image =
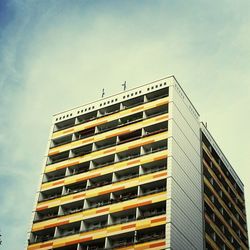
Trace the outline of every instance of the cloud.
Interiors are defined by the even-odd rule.
[[[121,84],[126,80],[129,88],[170,75],[174,74],[206,121],[218,141],[246,184],[246,193],[250,194],[250,186],[246,182],[249,171],[246,167],[250,163],[247,156],[250,146],[246,136],[249,119],[246,115],[246,107],[249,107],[249,63],[246,58],[249,53],[249,17],[244,16],[247,1],[242,1],[242,5],[223,0],[220,4],[201,2],[194,4],[184,4],[180,1],[171,4],[167,1],[139,1],[135,2],[125,1],[111,1],[103,3],[99,1],[11,1],[5,10],[12,13],[10,19],[1,19],[3,23],[0,38],[1,53],[0,100],[1,130],[0,139],[1,151],[0,180],[2,209],[0,215],[0,228],[4,237],[4,249],[22,249],[27,239],[26,234],[45,152],[52,114],[98,99],[104,86],[108,96],[122,90]],[[249,198],[246,205],[250,208]]]

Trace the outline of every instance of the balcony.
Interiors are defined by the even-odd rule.
[[[118,104],[120,103],[116,104],[102,108],[99,110],[98,115],[99,117],[109,115],[120,111],[120,104]]]
[[[132,150],[128,150],[121,152],[116,155],[116,161],[114,160],[115,158],[115,154],[102,157],[95,159],[90,162],[84,162],[80,164],[72,166],[68,168],[69,171],[66,177],[71,175],[75,175],[81,173],[94,169],[100,168],[120,162],[136,158],[142,156],[140,152],[140,147],[139,147]],[[66,176],[65,175],[65,168],[63,171],[59,170],[47,173],[44,175],[48,176],[47,181],[45,177],[43,183],[59,179],[61,179]],[[166,145],[159,145],[159,143],[157,147],[157,143],[156,141],[156,145],[151,147],[149,146],[143,148],[146,148],[146,153],[144,150],[144,155],[149,154],[163,150],[167,149],[167,143],[164,144]]]
[[[143,219],[156,216],[161,215],[166,213],[166,201],[162,201],[164,202],[160,202],[144,206],[140,207],[139,208],[139,215],[138,219]]]
[[[89,189],[97,188],[99,187],[113,183],[112,182],[112,173],[109,174],[105,175],[104,175],[91,179],[90,179],[89,183],[90,185],[86,188]]]
[[[100,176],[90,179],[87,186],[87,181],[82,182],[68,185],[66,185],[61,195],[61,187],[52,189],[42,192],[43,196],[40,197],[39,202],[48,200],[63,196],[64,196],[83,191],[108,185],[114,183],[131,179],[147,174],[166,169],[168,167],[163,163],[167,160],[158,160],[160,161],[153,162],[146,164],[142,165],[142,171],[139,175],[139,166],[137,166],[112,173]],[[158,183],[155,187],[149,188],[144,188],[141,190],[142,194],[145,193],[145,195],[157,192],[165,191],[164,185],[163,183],[163,187],[158,187]],[[126,200],[126,196],[121,198]],[[116,199],[120,199],[117,196]]]
[[[125,109],[134,107],[144,103],[144,97],[142,96],[140,96],[135,98],[122,102],[122,105],[124,109]]]
[[[126,211],[121,211],[114,213],[113,212],[110,216],[110,225],[113,225],[125,223],[132,221],[135,221],[136,219],[136,210],[134,207],[133,209],[125,210]]]
[[[79,124],[87,122],[98,118],[99,117],[112,114],[120,111],[120,104],[114,104],[116,105],[109,106],[99,110],[100,111],[92,111],[92,112],[81,115],[76,118],[77,121],[75,123],[75,118],[60,122],[55,125],[54,132],[61,130],[78,125]],[[116,127],[136,121],[134,119],[134,118],[130,118],[131,116],[127,117],[125,117],[121,118],[120,123],[121,121],[120,125],[119,125],[118,120],[114,121],[115,123],[116,124],[111,124],[113,121],[111,121],[110,125],[112,126],[105,125],[97,126],[97,131],[102,132],[106,131],[106,130],[115,128]],[[131,108],[139,105],[145,103],[142,96],[123,102],[122,107],[123,105],[123,109]],[[95,129],[94,127],[87,130],[82,132],[82,131],[75,133],[75,138],[76,140],[88,137],[93,135]],[[145,102],[150,102],[155,100],[159,98],[163,98],[169,94],[164,94],[157,97],[158,95],[153,94],[153,96],[150,92],[147,96],[147,101]],[[51,147],[62,145],[67,142],[57,144],[55,140],[55,146],[53,142]],[[141,120],[142,118],[142,112],[140,112],[140,119],[136,118],[136,120]],[[133,114],[132,116],[137,115],[138,114]],[[164,112],[164,114],[166,110],[165,108]]]
[[[94,111],[78,116],[77,119],[78,124],[85,123],[89,121],[93,120],[97,118],[97,111]]]
[[[81,243],[80,246],[80,250],[101,250],[105,249],[105,238],[101,238],[101,239],[92,240],[91,242]]]
[[[164,239],[165,237],[165,225],[163,226],[159,226],[151,228],[144,229],[137,232],[137,238],[136,236],[137,243],[141,243],[149,241],[151,241],[160,239]]]
[[[94,143],[95,147],[95,150],[100,150],[106,148],[111,147],[116,145],[116,137],[111,137],[113,138],[110,138],[96,142]]]
[[[160,160],[148,163],[142,165],[142,173],[145,174],[149,174],[154,172],[161,171],[165,169],[167,169],[167,159],[162,159],[164,160]]]
[[[113,154],[114,155],[110,155],[98,158],[99,159],[95,159],[91,161],[92,165],[92,169],[95,169],[107,166],[108,165],[110,165],[114,163],[115,155]]]
[[[105,215],[101,216],[93,218],[87,219],[83,221],[83,228],[82,232],[87,231],[99,229],[107,226],[108,222],[108,215]]]
[[[113,199],[111,199],[111,202],[119,202],[132,199],[137,197],[138,189],[138,187],[134,187],[130,188],[119,191],[113,193]]]
[[[140,113],[136,113],[125,117],[120,118],[120,126],[128,125],[129,124],[140,121],[143,119],[143,112],[138,112]]]
[[[95,128],[94,127],[80,131],[76,133],[75,134],[75,140],[78,140],[86,138],[94,135],[95,133]]]
[[[107,205],[111,203],[110,198],[110,194],[104,194],[106,195],[102,195],[90,198],[87,198],[85,203],[84,205],[84,209],[90,209],[99,207]]]
[[[163,170],[167,168],[166,164],[167,160],[158,160],[160,161],[153,162],[146,164],[142,165],[142,171],[139,175],[139,166],[134,166],[136,167],[126,169],[89,179],[89,182],[87,186],[87,181],[66,185],[62,193],[62,187],[52,189],[42,192],[42,196],[39,198],[39,202],[48,200],[56,198],[62,196],[68,195],[95,188],[97,188],[121,181],[123,181],[141,176],[142,175],[149,174],[154,172]],[[158,183],[155,187],[142,188],[141,192],[146,195],[152,193],[164,191],[165,189],[163,183],[163,187],[158,187]],[[126,199],[126,196],[121,199]],[[117,196],[116,199],[120,199]]]
[[[76,157],[83,156],[92,152],[92,144],[89,144],[87,145],[73,149],[72,148],[72,152],[73,156],[71,157]]]
[[[58,208],[58,207],[52,209],[57,209],[55,213],[50,211],[52,210],[50,209],[46,209],[42,211],[41,212],[41,213],[46,214],[48,213],[48,216],[43,216],[45,217],[40,216],[39,219],[35,219],[36,222],[41,221],[52,218],[74,213],[82,211],[100,207],[121,202],[148,195],[147,193],[140,192],[140,195],[137,195],[138,191],[138,186],[136,187],[131,188],[121,191],[113,192],[113,193],[86,199],[84,204],[84,200],[79,201],[66,204],[62,205],[58,216],[57,214]],[[164,191],[167,189],[165,188],[158,188],[148,193],[150,194]],[[142,187],[144,186],[143,184]]]
[[[157,90],[153,92],[151,92],[147,94],[146,95],[147,100],[150,101],[151,101],[162,98],[169,96],[169,89],[168,87],[166,88]]]
[[[152,182],[145,184],[141,186],[141,190],[140,190],[142,195],[147,195],[156,193],[165,191],[166,189],[166,179],[162,180],[156,182]]]
[[[79,192],[87,190],[86,189],[87,181],[85,181],[83,182],[77,183],[69,185],[66,185],[65,187],[65,191],[64,189],[63,195],[66,195]]]
[[[64,136],[54,139],[51,140],[51,144],[50,148],[52,148],[60,146],[71,142],[72,140],[72,134]]]
[[[97,126],[97,129],[98,133],[102,133],[116,128],[119,126],[119,122],[117,118],[116,120],[111,121]]]
[[[35,243],[44,242],[50,240],[54,238],[55,228],[48,228],[50,229],[46,229],[35,232],[32,232],[30,236],[29,243],[31,244]]]
[[[110,138],[100,141],[98,141],[93,144],[93,143],[80,147],[72,149],[70,157],[71,158],[82,156],[90,153],[96,151],[106,148],[125,143],[147,136],[163,132],[163,131],[167,131],[167,123],[165,122],[144,128],[139,129],[135,131]],[[69,151],[68,151],[61,153],[48,157],[48,163],[47,165],[56,163],[65,160],[69,158]],[[131,115],[134,116],[135,114]],[[116,141],[117,138],[117,143]]]
[[[164,139],[164,140],[153,142],[155,143],[148,144],[143,146],[143,150],[144,154],[148,154],[150,153],[159,151],[167,149],[167,139]]]
[[[71,118],[73,119],[69,119],[61,122],[56,123],[54,128],[54,132],[55,132],[71,127],[75,125],[75,118]]]
[[[159,115],[168,113],[168,104],[164,104],[164,105],[159,106],[145,111],[146,117],[149,118],[154,117]]]
[[[117,159],[116,163],[117,162],[123,161],[135,158],[140,156],[141,155],[140,152],[140,147],[136,148],[129,150],[124,151],[117,153]]]
[[[134,244],[134,232],[127,232],[129,233],[125,233],[109,237],[108,239],[109,245],[111,249],[117,248],[124,247]]]
[[[65,176],[66,169],[59,169],[61,170],[57,170],[52,172],[44,173],[43,178],[43,182],[41,183],[44,183],[60,179],[64,178]]]
[[[141,138],[142,134],[142,130],[140,129],[129,133],[128,133],[118,136],[118,144],[120,144],[128,142]]]
[[[62,205],[61,208],[60,215],[66,215],[76,213],[82,211],[83,211],[84,202],[85,201],[81,200],[79,201],[78,201]]]
[[[47,165],[49,165],[64,161],[65,160],[69,159],[69,151],[67,151],[54,155],[48,157]]]
[[[41,191],[39,197],[38,202],[41,202],[49,200],[54,199],[61,196],[62,192],[62,187],[57,187],[59,188],[50,189],[52,190]]]
[[[74,222],[76,223],[72,223],[60,226],[57,228],[56,237],[55,235],[56,239],[58,237],[63,237],[79,233],[81,224],[81,222]]]
[[[58,207],[53,207],[55,208],[51,208],[44,210],[40,211],[35,213],[34,222],[37,222],[45,220],[50,219],[57,217],[58,213]]]
[[[129,179],[138,177],[139,175],[139,166],[135,166],[137,167],[130,168],[115,172],[114,175],[115,175],[114,178],[115,181],[121,181]]]
[[[148,136],[151,135],[161,132],[167,131],[168,129],[168,123],[169,122],[166,121],[156,124],[148,126],[144,128],[145,134],[146,135]]]
[[[73,245],[67,246],[56,248],[58,250],[79,250],[78,245],[79,244],[75,244]]]
[[[73,166],[72,166],[68,168],[68,176],[74,175],[82,173],[89,171],[89,168],[90,162],[84,162],[77,165]]]

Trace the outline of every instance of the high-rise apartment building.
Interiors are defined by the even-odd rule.
[[[200,123],[199,115],[175,78],[171,76],[85,105],[54,116],[46,159],[44,166],[30,233],[28,249],[33,250],[39,249],[76,250],[118,249],[126,250],[165,249],[183,250],[202,249],[248,249],[248,244],[243,184],[204,125]]]
[[[204,203],[205,238],[206,244],[206,249],[249,249],[248,242],[244,193],[244,188],[242,183],[211,135],[203,124],[201,126],[201,141],[203,177]]]

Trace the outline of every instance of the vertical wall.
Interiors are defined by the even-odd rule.
[[[202,204],[202,190],[200,146],[200,131],[199,116],[174,78],[170,88],[170,97],[169,112],[170,110],[169,131],[170,135],[169,142],[169,153],[168,166],[169,174],[167,190],[170,198],[167,202],[168,212],[167,210],[168,223],[167,228],[169,230],[168,248],[176,250],[189,249],[187,250],[195,249],[199,250],[203,249],[203,227]]]

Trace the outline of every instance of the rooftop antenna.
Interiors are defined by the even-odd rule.
[[[102,99],[104,97],[105,93],[104,87],[102,90]]]
[[[122,84],[123,87],[124,92],[125,91],[127,87],[126,81]]]

